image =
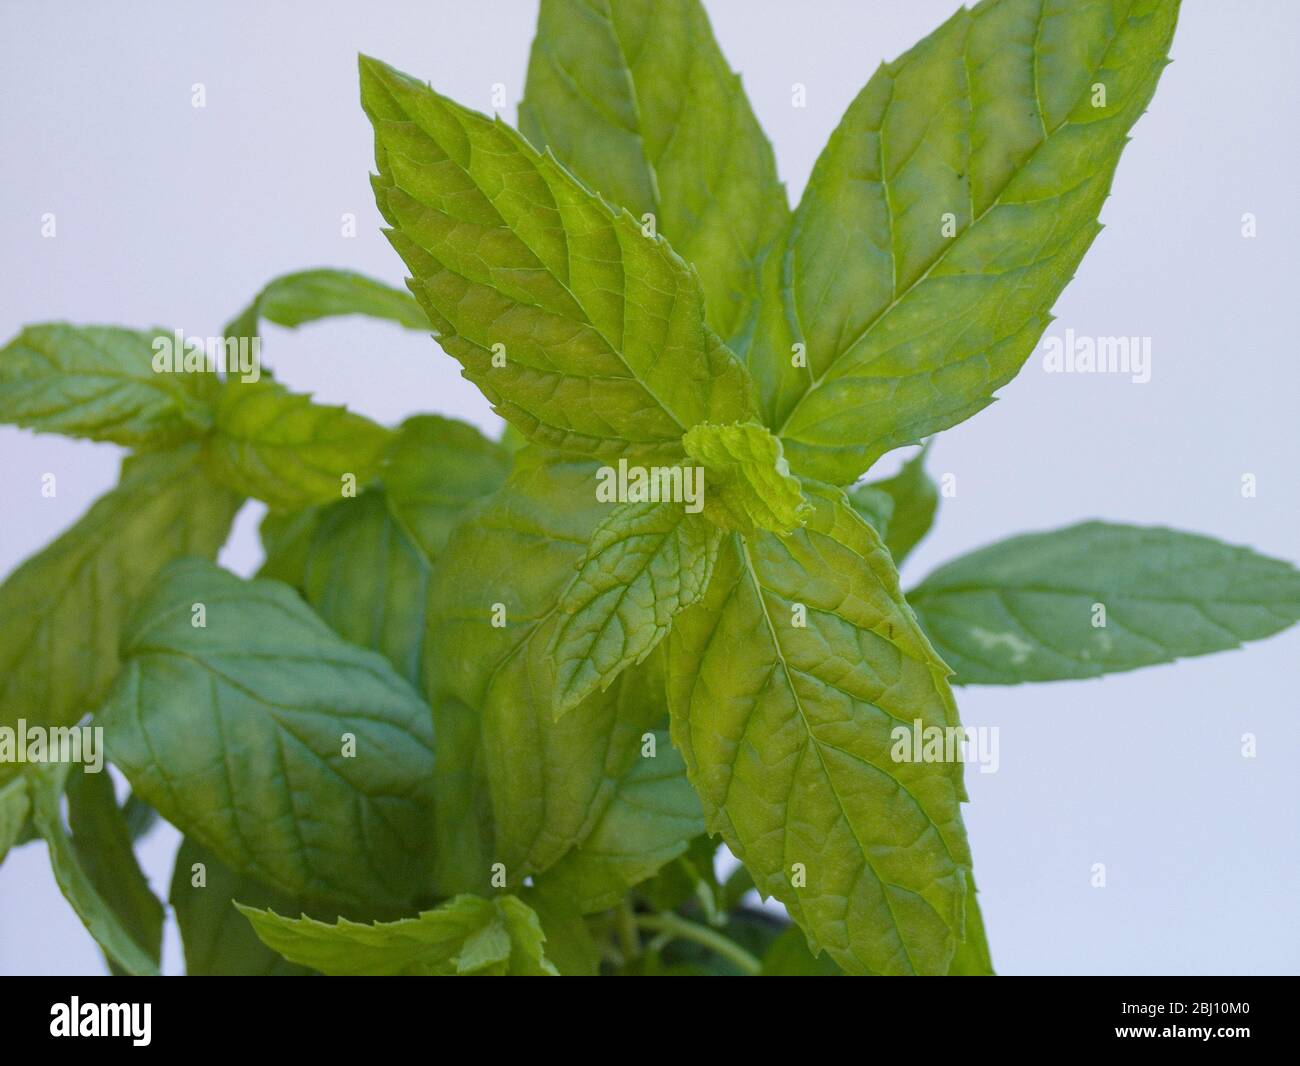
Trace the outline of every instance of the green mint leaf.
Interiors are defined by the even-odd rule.
[[[491,877],[496,860],[493,850],[495,832],[492,798],[483,743],[483,720],[480,712],[444,691],[433,688],[431,664],[438,658],[437,653],[426,657],[426,689],[433,707],[437,750],[433,787],[436,849],[432,887],[437,896],[492,891]],[[431,638],[429,648],[436,652],[438,641]],[[431,627],[430,638],[436,637],[439,629]]]
[[[991,403],[993,394],[1017,373],[1048,323],[1052,306],[1100,228],[1097,218],[1130,128],[1145,111],[1165,62],[1179,9],[1177,0],[1051,5],[1015,0],[993,0],[959,13],[898,60],[882,66],[851,105],[816,165],[781,252],[767,257],[758,338],[749,358],[768,424],[781,436],[795,472],[840,485],[851,483],[883,453],[959,422]]]
[[[304,576],[322,518],[333,505],[309,507],[293,511],[268,511],[259,526],[259,535],[265,556],[264,562],[255,576],[281,581],[303,593]],[[319,611],[319,604],[312,604]]]
[[[715,875],[714,862],[719,842],[702,832],[689,843],[684,853],[671,863],[664,866],[656,875],[637,886],[637,894],[655,911],[677,910],[691,899],[709,900],[706,907],[711,916],[721,912],[721,888]]]
[[[152,891],[137,861],[129,828],[122,810],[117,805],[112,778],[107,772],[94,773],[72,772],[67,780],[68,820],[73,848],[80,864],[88,879],[131,937],[157,965],[161,956],[163,907]],[[122,971],[110,957],[110,965],[116,974]]]
[[[705,466],[705,514],[723,529],[749,533],[762,530],[786,534],[804,523],[811,509],[804,497],[798,479],[791,475],[779,440],[757,422],[725,425],[699,424],[684,435],[683,442],[688,456]]]
[[[416,917],[392,922],[361,924],[342,919],[332,925],[307,917],[295,919],[237,904],[263,942],[289,960],[329,975],[381,976],[386,975],[558,975],[555,968],[542,951],[545,938],[536,914],[518,898],[509,895],[492,899],[462,895]]]
[[[387,235],[413,275],[411,286],[434,325],[440,342],[503,415],[536,442],[590,455],[678,457],[680,434],[698,422],[744,420],[754,412],[752,387],[742,365],[704,322],[704,298],[696,274],[661,238],[644,234],[641,224],[592,195],[549,155],[540,155],[509,127],[467,110],[377,61],[362,57],[362,102],[375,128],[378,176],[374,181],[377,203],[392,228]]]
[[[428,586],[432,563],[442,554],[454,525],[471,503],[500,487],[511,465],[510,453],[466,424],[434,416],[416,416],[403,423],[392,436],[381,471],[382,485],[357,498],[299,512],[268,514],[261,528],[268,558],[260,576],[277,578],[296,587],[334,628],[351,640],[385,653],[404,676],[418,686],[423,682]],[[469,798],[481,795],[473,772],[479,748],[477,714],[449,697],[437,705],[440,771],[434,788],[449,794],[438,807],[440,866],[476,872],[472,877],[455,879],[444,895],[485,886],[490,859],[478,851],[486,835],[481,822],[490,817]],[[467,807],[456,806],[451,797],[466,797]],[[370,563],[357,566],[355,551]]]
[[[498,442],[511,453],[517,452],[528,444],[528,440],[512,423],[506,422],[503,426]]]
[[[171,822],[215,852],[228,866],[294,898],[395,908],[409,905],[426,887],[431,819],[428,784],[434,767],[430,709],[382,656],[344,642],[286,586],[269,580],[243,581],[202,560],[182,560],[171,565],[147,592],[123,637],[123,669],[99,715],[110,756],[139,794]]]
[[[0,864],[3,862],[9,850],[19,843],[27,823],[31,805],[26,775],[19,775],[0,785]]]
[[[655,658],[620,674],[616,684],[594,693],[558,720],[553,716],[555,673],[549,650],[562,618],[559,601],[572,575],[584,557],[593,532],[610,510],[596,499],[598,465],[527,448],[516,455],[516,466],[505,486],[461,523],[435,567],[430,602],[430,650],[425,660],[439,743],[456,736],[457,761],[440,763],[436,781],[440,871],[439,890],[446,893],[452,883],[482,890],[491,863],[503,864],[507,890],[518,890],[524,877],[544,871],[582,840],[611,798],[614,785],[639,756],[642,735],[664,717],[663,690],[647,677]],[[465,830],[467,824],[481,831],[482,787],[488,787],[494,826],[490,843]],[[473,857],[454,860],[446,845],[453,839]]]
[[[122,807],[122,812],[130,838],[133,842],[137,842],[147,836],[159,821],[158,812],[133,793],[129,793]]]
[[[653,757],[640,757],[618,783],[615,795],[586,839],[539,879],[548,891],[557,892],[573,902],[585,914],[613,908],[625,897],[628,889],[645,881],[683,853],[705,827],[700,802],[689,783],[681,756],[671,747],[667,733],[658,732]]]
[[[431,325],[411,294],[358,274],[343,270],[322,268],[288,274],[274,279],[263,288],[248,307],[225,327],[224,334],[228,337],[252,337],[259,333],[259,322],[263,320],[291,328],[324,318],[357,314],[393,321],[407,328],[428,331]]]
[[[282,580],[298,589],[324,620],[348,640],[384,653],[407,681],[421,685],[428,583],[432,562],[443,552],[453,527],[470,504],[501,486],[510,467],[510,454],[469,425],[437,416],[417,416],[406,421],[392,436],[381,470],[381,483],[355,497],[298,512],[269,512],[261,528],[268,557],[260,575]]]
[[[946,974],[960,935],[970,858],[959,807],[964,797],[961,763],[893,761],[894,727],[920,720],[927,726],[959,726],[944,667],[921,632],[899,590],[893,563],[876,535],[839,494],[809,487],[814,512],[805,528],[790,536],[731,537],[722,545],[706,599],[678,617],[669,638],[668,679],[674,743],[681,749],[710,824],[749,869],[761,894],[776,896],[814,942],[848,972]]]
[[[177,851],[169,897],[180,932],[188,976],[301,976],[313,971],[293,964],[263,944],[249,924],[232,905],[237,900],[251,907],[285,913],[302,913],[303,905],[226,866],[213,852],[186,836]]]
[[[899,473],[892,477],[854,487],[847,493],[856,510],[875,525],[895,561],[898,568],[933,525],[939,501],[938,487],[925,471],[924,462],[928,446],[905,463]],[[872,520],[883,512],[883,527]],[[889,503],[883,505],[879,494],[883,494]]]
[[[201,436],[212,423],[212,413],[207,397],[215,380],[206,373],[158,372],[154,371],[155,343],[160,337],[171,344],[173,334],[168,330],[137,331],[111,327],[51,323],[28,326],[0,352],[0,423],[136,447],[175,443]]]
[[[756,310],[758,262],[790,216],[783,187],[778,181],[773,154],[740,83],[719,50],[703,7],[697,0],[542,0],[520,114],[520,129],[538,149],[546,147],[587,186],[640,219],[652,214],[657,228],[699,272],[710,326],[742,352]]]
[[[61,892],[105,954],[127,974],[157,976],[159,972],[157,963],[133,938],[110,905],[99,892],[85,870],[63,823],[60,805],[71,764],[65,762],[40,765],[31,769],[26,776],[31,790],[33,821],[48,845],[53,874]]]
[[[891,495],[874,484],[860,484],[848,490],[847,495],[851,504],[859,515],[873,527],[883,542],[887,539],[889,521],[896,503]]]
[[[215,411],[215,430],[205,443],[204,457],[213,476],[239,493],[262,500],[272,508],[290,510],[341,499],[369,482],[378,472],[390,431],[341,407],[314,404],[308,396],[292,393],[267,379],[222,391]]]
[[[667,633],[674,615],[704,595],[722,534],[700,515],[687,513],[681,503],[660,503],[627,503],[616,506],[594,531],[584,559],[559,604],[560,619],[552,634],[550,651],[556,670],[554,693],[556,715],[567,712],[599,689],[605,689],[624,668],[643,660]]]
[[[431,561],[442,553],[454,527],[471,504],[497,490],[504,482],[511,468],[510,451],[501,444],[488,439],[474,427],[456,420],[428,414],[408,418],[393,434],[380,474],[392,512]]]
[[[428,558],[391,513],[386,492],[377,488],[313,511],[291,513],[290,520],[307,513],[315,519],[304,543],[280,543],[275,554],[268,547],[268,559],[259,576],[282,580],[296,588],[324,621],[349,642],[383,653],[402,677],[416,686],[420,684],[430,564]],[[275,519],[284,520],[277,512],[269,512],[263,529]],[[273,525],[271,539],[274,546],[276,536]]]
[[[716,877],[715,863],[720,841],[702,832],[690,842],[682,855],[662,868],[654,877],[636,886],[636,895],[655,911],[674,911],[691,901],[699,904],[706,918],[712,923],[719,921],[725,914],[739,907],[743,896],[739,882],[723,884]],[[737,890],[735,897],[728,897],[728,885]],[[750,878],[745,891],[754,887]],[[736,871],[744,871],[742,865]]]
[[[806,937],[798,926],[790,926],[776,938],[768,948],[762,959],[761,976],[843,976],[844,972],[825,951],[816,956],[809,950]]]
[[[536,913],[545,936],[545,954],[562,976],[598,976],[602,955],[602,949],[583,914],[573,902],[560,894],[546,890],[545,885],[524,888],[519,897]]]
[[[1001,684],[1092,677],[1224,650],[1280,632],[1300,619],[1300,573],[1288,563],[1203,536],[1160,528],[1089,522],[1059,530],[1017,536],[965,555],[933,571],[907,597],[940,654],[955,670],[957,684]]]
[[[948,976],[995,976],[974,880],[971,876],[967,882],[967,892],[965,912],[965,935],[954,956],[948,972]]]
[[[82,518],[46,548],[20,565],[0,586],[0,726],[14,727],[20,719],[41,726],[70,726],[102,699],[119,668],[119,637],[132,604],[155,574],[173,559],[185,555],[215,556],[223,543],[242,500],[205,479],[194,444],[171,451],[145,453],[124,460],[119,485],[97,501]],[[0,762],[0,781],[14,773],[14,764]]]

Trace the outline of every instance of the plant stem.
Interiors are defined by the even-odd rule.
[[[714,930],[689,921],[674,913],[664,913],[653,915],[637,915],[636,922],[641,928],[663,933],[679,939],[690,940],[707,948],[731,962],[747,975],[754,976],[760,974],[761,966],[759,960],[739,945]]]
[[[635,917],[629,901],[624,900],[622,905],[616,913],[616,930],[622,954],[626,963],[630,963],[640,956],[641,952],[640,939],[638,935]]]

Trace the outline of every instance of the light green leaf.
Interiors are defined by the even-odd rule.
[[[860,516],[872,526],[883,541],[888,537],[888,522],[892,515],[895,504],[893,497],[873,484],[860,484],[846,491],[851,504]]]
[[[0,785],[0,862],[2,864],[9,850],[18,843],[26,824],[31,805],[26,776],[21,774]]]
[[[185,555],[214,556],[224,542],[241,499],[207,480],[197,460],[197,447],[190,445],[173,451],[145,453],[124,461],[119,485],[98,500],[77,523],[35,556],[22,563],[0,586],[0,726],[14,726],[20,718],[41,726],[70,726],[102,699],[119,668],[119,636],[131,605],[156,573],[172,559]],[[0,780],[13,775],[14,765],[0,763]]]
[[[787,533],[804,523],[810,511],[797,479],[791,476],[780,441],[764,427],[755,423],[725,425],[704,424],[694,427],[682,438],[687,454],[705,467],[706,494],[705,513],[722,528],[748,533],[758,530]]]
[[[505,864],[508,888],[517,888],[524,877],[547,870],[588,833],[612,796],[615,784],[638,757],[642,734],[664,717],[663,690],[645,676],[652,660],[624,672],[610,689],[594,693],[556,722],[552,714],[555,673],[548,651],[560,620],[559,601],[569,578],[583,558],[593,530],[609,512],[595,497],[597,464],[524,449],[506,485],[460,525],[435,568],[430,603],[430,643],[425,662],[439,737],[457,736],[458,754],[438,765],[436,806],[439,828],[439,892],[484,887],[490,872],[484,859]],[[465,826],[482,829],[483,786],[489,789],[495,836],[488,842]],[[464,853],[459,856],[447,847],[454,840]]]
[[[806,936],[798,926],[790,926],[776,938],[768,948],[762,959],[762,976],[841,976],[845,973],[825,951],[815,957],[808,948]]]
[[[79,858],[63,824],[60,803],[71,764],[64,762],[33,767],[27,774],[32,796],[33,819],[39,832],[48,844],[52,869],[61,892],[105,954],[128,974],[158,976],[158,964],[137,944],[80,864]]]
[[[163,918],[163,907],[152,891],[137,861],[128,825],[122,811],[117,804],[112,780],[108,773],[73,772],[67,780],[68,820],[73,848],[82,869],[90,882],[136,944],[143,949],[156,966],[160,962]],[[111,959],[115,972],[121,972]]]
[[[245,310],[225,327],[224,334],[229,337],[251,337],[258,334],[260,319],[291,328],[324,318],[357,314],[394,321],[407,328],[428,331],[430,324],[411,294],[353,272],[335,269],[321,268],[284,275],[269,282]]]
[[[1088,522],[1059,530],[1018,536],[965,555],[935,570],[907,596],[942,657],[954,667],[958,684],[1001,684],[1092,677],[1229,649],[1277,633],[1300,619],[1300,574],[1291,564],[1203,536],[1160,528]]]
[[[574,902],[584,914],[616,907],[630,888],[646,880],[687,850],[693,838],[704,832],[704,822],[699,801],[687,779],[682,757],[671,747],[666,733],[658,733],[654,757],[640,757],[617,784],[617,791],[590,834],[539,880],[547,891],[553,891]]]
[[[184,951],[186,972],[189,976],[299,976],[311,973],[310,969],[292,964],[263,944],[247,921],[237,911],[233,902],[237,900],[248,906],[283,913],[300,913],[301,905],[247,877],[235,873],[206,848],[186,836],[178,849],[169,896],[178,923]]]
[[[995,976],[973,876],[967,881],[967,894],[965,912],[965,935],[954,956],[948,972],[948,976]]]
[[[201,436],[212,423],[212,412],[207,397],[216,383],[210,374],[154,372],[155,339],[172,340],[171,330],[136,331],[112,327],[51,323],[29,326],[0,351],[0,421],[40,431],[134,446],[174,443]]]
[[[527,445],[528,439],[512,423],[504,422],[498,442],[512,454]]]
[[[752,111],[739,77],[730,70],[714,39],[704,7],[695,0],[542,0],[520,115],[520,129],[538,149],[546,147],[587,186],[640,219],[653,214],[657,228],[699,272],[711,327],[741,350],[753,325],[759,261],[789,216],[784,190],[778,180],[772,150]]]
[[[442,552],[456,522],[473,501],[494,491],[504,480],[511,462],[508,453],[467,424],[434,416],[417,416],[404,423],[394,434],[383,465],[382,483],[355,497],[298,512],[269,512],[261,527],[267,558],[260,574],[293,584],[331,626],[348,640],[384,653],[406,679],[420,686],[429,575],[432,562]]]
[[[438,743],[433,786],[436,841],[432,889],[439,896],[454,895],[464,891],[487,892],[492,890],[491,877],[496,860],[493,850],[493,809],[482,739],[482,715],[453,696],[429,687],[430,681],[425,682],[432,706]],[[426,678],[431,673],[432,657],[426,657]],[[438,646],[431,639],[429,649]],[[430,628],[431,637],[438,630]]]
[[[945,974],[959,941],[970,857],[959,810],[964,796],[961,764],[893,760],[895,727],[959,725],[944,667],[920,631],[898,588],[896,572],[876,534],[838,494],[808,486],[815,511],[804,529],[788,537],[729,538],[721,549],[706,599],[677,618],[669,640],[668,665],[674,741],[685,757],[692,782],[702,799],[711,831],[719,832],[752,874],[759,892],[780,899],[814,942],[849,972]]]
[[[511,466],[510,451],[501,444],[488,439],[474,427],[456,420],[432,415],[420,415],[407,419],[394,433],[382,467],[381,477],[391,511],[431,561],[442,553],[454,527],[471,504],[498,489],[504,483]]]
[[[173,563],[146,594],[123,638],[123,670],[99,715],[110,757],[146,801],[234,869],[296,899],[395,908],[407,906],[426,890],[432,818],[428,791],[434,763],[430,709],[380,655],[344,642],[283,584],[262,580],[245,582],[200,559]]]
[[[295,509],[342,499],[346,489],[354,492],[377,475],[390,431],[341,407],[314,404],[308,396],[291,393],[273,382],[264,380],[222,391],[216,411],[214,433],[205,443],[204,456],[213,475],[236,491],[260,499],[274,509]]]
[[[603,951],[584,916],[571,900],[561,894],[546,890],[544,883],[523,889],[520,897],[537,915],[544,933],[546,955],[562,976],[598,976]]]
[[[586,455],[679,458],[680,435],[697,422],[744,420],[754,412],[752,388],[742,365],[705,323],[704,296],[694,271],[660,238],[645,235],[637,221],[593,196],[549,155],[540,155],[509,127],[467,110],[377,61],[362,57],[362,102],[375,127],[378,176],[373,182],[379,208],[393,229],[387,235],[413,274],[412,289],[433,322],[440,342],[503,415],[536,442]]]
[[[1073,3],[1037,0],[986,0],[957,14],[901,58],[880,68],[849,108],[819,160],[788,230],[782,254],[767,257],[758,338],[749,359],[767,421],[782,439],[795,472],[840,485],[851,483],[883,453],[959,422],[983,408],[1018,371],[1049,322],[1051,308],[1100,228],[1097,219],[1130,128],[1145,111],[1166,61],[1179,0],[1095,0]]]
[[[662,503],[629,503],[616,506],[596,528],[578,571],[561,598],[559,622],[552,635],[550,652],[556,667],[554,694],[556,715],[567,712],[599,689],[605,689],[624,668],[643,660],[667,633],[674,615],[704,595],[722,534],[700,515],[686,513],[681,503]]]
[[[898,568],[932,526],[939,501],[938,488],[925,471],[924,462],[928,446],[907,461],[896,476],[854,487],[848,493],[855,508],[877,527]],[[871,520],[883,511],[884,527]],[[890,502],[882,507],[879,494],[883,494]]]
[[[342,919],[330,925],[305,916],[297,919],[283,917],[271,911],[238,906],[263,942],[291,961],[331,975],[379,976],[390,975],[558,975],[543,953],[544,935],[536,914],[514,895],[491,899],[462,895],[416,917],[387,923],[361,924]]]
[[[302,591],[303,580],[316,533],[321,523],[322,515],[331,505],[310,507],[295,511],[268,511],[259,526],[259,534],[265,556],[263,563],[256,576],[282,581]]]
[[[406,681],[420,685],[430,563],[426,556],[392,515],[386,493],[377,487],[314,512],[314,526],[302,545],[280,542],[278,554],[269,554],[261,576],[277,578],[293,585],[331,627],[348,641],[383,653]]]

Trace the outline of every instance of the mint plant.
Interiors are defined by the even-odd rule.
[[[0,800],[0,850],[44,837],[59,885],[117,973],[157,972],[163,911],[136,864],[132,842],[159,815],[184,833],[170,894],[191,974],[993,974],[963,821],[961,760],[900,758],[896,731],[961,729],[951,686],[1084,678],[1231,648],[1282,630],[1300,618],[1300,576],[1289,564],[1194,534],[1097,522],[1009,539],[943,565],[904,595],[897,568],[932,525],[940,498],[919,451],[891,478],[866,480],[878,458],[976,415],[1026,362],[1092,239],[1129,129],[1150,103],[1175,28],[1177,0],[1123,0],[1046,6],[1034,0],[983,0],[873,75],[832,134],[798,206],[791,211],[769,145],[696,0],[543,0],[517,132],[368,57],[360,59],[361,101],[375,131],[375,201],[409,276],[410,295],[345,271],[317,270],[275,279],[222,333],[226,374],[206,373],[206,350],[166,331],[45,324],[27,327],[0,352],[0,419],[129,448],[118,486],[0,587]],[[501,441],[439,414],[417,414],[392,429],[294,392],[248,361],[266,321],[287,327],[356,313],[431,332],[509,424]],[[87,715],[133,791],[122,807],[106,782],[64,762],[12,755],[32,738],[66,736]],[[247,499],[267,503],[262,572],[244,581],[213,562]],[[723,882],[714,873],[722,842],[743,864]],[[751,889],[782,904],[789,920],[752,904]]]

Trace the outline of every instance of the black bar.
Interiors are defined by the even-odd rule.
[[[110,1043],[129,1051],[259,1052],[396,1053],[399,1042],[448,1052],[462,1041],[485,1041],[497,1054],[512,1034],[534,1053],[555,1036],[571,1043],[595,1021],[627,1025],[629,1037],[655,1017],[656,1036],[672,1048],[677,1019],[728,1042],[767,1041],[784,1029],[795,1040],[794,1018],[821,1019],[796,1039],[825,1038],[824,1052],[848,1040],[866,1052],[882,1038],[905,1042],[989,1040],[995,1048],[1068,1049],[1123,1045],[1206,1046],[1222,1053],[1230,1045],[1265,1040],[1289,1042],[1295,1027],[1285,983],[1255,978],[1005,978],[918,987],[915,982],[891,981],[853,990],[813,988],[805,1008],[794,988],[738,991],[748,1007],[719,992],[685,989],[664,998],[615,991],[606,1007],[592,988],[577,993],[557,982],[503,987],[463,981],[438,987],[412,980],[302,979],[252,985],[249,980],[162,979],[148,982],[82,978],[11,979],[0,993],[0,1022],[6,1061],[18,1062],[21,1050],[46,1051],[77,1044],[88,1052]],[[133,1036],[51,1035],[69,1016],[74,996],[85,1027],[88,1003],[96,1020],[127,1027],[123,1010],[103,1014],[97,1004],[136,1004],[135,1021],[144,1021],[143,1004],[149,1004],[148,1045],[137,1046]],[[1180,1035],[1178,1031],[1210,1028],[1211,1037]]]

